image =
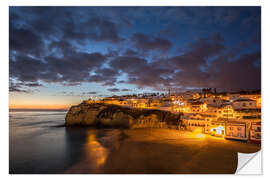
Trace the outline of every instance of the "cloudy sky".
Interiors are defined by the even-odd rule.
[[[261,83],[261,15],[260,7],[9,7],[9,54],[10,108],[65,108],[91,96],[101,97],[115,95],[130,94],[146,92],[164,92],[170,88],[176,91],[181,91],[211,87],[220,90],[247,90],[260,89]]]

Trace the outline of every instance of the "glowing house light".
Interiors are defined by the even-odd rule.
[[[222,136],[225,134],[225,128],[222,126],[218,126],[218,127],[210,129],[210,131],[211,131],[213,135]]]

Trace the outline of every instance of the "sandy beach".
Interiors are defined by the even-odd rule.
[[[93,136],[88,137],[89,142],[84,147],[85,154],[81,160],[64,173],[94,173],[139,174],[143,173],[152,174],[172,174],[206,174],[210,173],[217,174],[235,173],[237,166],[237,152],[248,153],[252,153],[256,152],[260,149],[260,145],[256,144],[227,140],[226,140],[208,135],[196,134],[186,131],[182,131],[167,129],[135,129],[131,130],[114,130],[113,136],[111,136],[110,140],[102,139],[95,141]]]

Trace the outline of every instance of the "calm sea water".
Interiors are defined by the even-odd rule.
[[[25,174],[42,173],[68,173],[82,160],[88,159],[88,164],[87,173],[98,173],[99,167],[105,160],[111,145],[118,143],[112,142],[114,137],[119,134],[119,130],[100,130],[85,128],[67,128],[63,126],[66,112],[54,112],[10,112],[9,119],[9,169],[10,173],[21,173]],[[101,145],[102,143],[107,146]]]

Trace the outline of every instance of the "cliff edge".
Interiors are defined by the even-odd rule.
[[[130,108],[116,105],[100,103],[93,103],[89,104],[85,103],[78,104],[80,105],[70,107],[65,119],[65,126],[84,126],[107,127],[113,127],[136,128],[158,128],[179,127],[181,124],[181,114],[174,114],[170,112],[166,111],[157,110],[139,109]]]

